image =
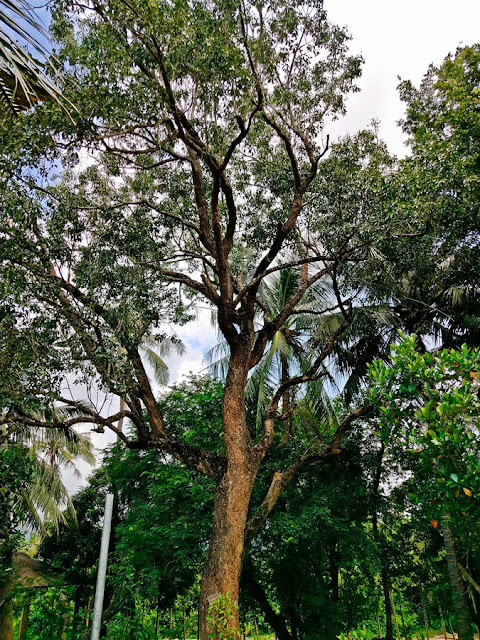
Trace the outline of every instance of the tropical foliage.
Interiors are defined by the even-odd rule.
[[[79,111],[67,114],[55,100],[43,102],[36,60],[22,57],[10,34],[23,35],[15,17],[35,25],[19,4],[5,4],[10,31],[1,30],[2,68],[15,85],[8,104],[36,107],[0,120],[0,359],[1,549],[1,632],[6,640],[13,636],[10,611],[23,609],[20,638],[77,637],[88,632],[104,493],[111,491],[117,496],[103,632],[107,638],[230,637],[274,630],[278,639],[401,637],[453,624],[461,640],[471,640],[472,621],[479,622],[478,487],[478,204],[478,46],[461,48],[438,69],[431,67],[419,89],[404,81],[399,88],[408,110],[403,124],[413,154],[400,162],[390,155],[374,127],[330,144],[329,123],[345,113],[347,95],[355,91],[362,60],[348,52],[349,32],[330,23],[321,2],[279,0],[233,3],[228,0],[164,3],[116,0],[86,4],[57,0],[51,9],[59,87]],[[221,379],[192,378],[167,390],[165,355],[170,347],[182,349],[172,326],[191,321],[199,305],[212,310],[225,346]],[[20,543],[21,523],[49,530],[40,553],[59,577],[41,597],[11,589],[13,551]],[[89,442],[74,430],[80,425],[118,437],[87,485],[72,501],[60,481],[59,470],[79,456],[91,461]]]
[[[26,0],[3,0],[0,4],[0,104],[5,108],[16,114],[42,100],[54,100],[60,105],[61,94],[48,75],[58,75],[48,49],[50,36],[36,14],[33,7]]]

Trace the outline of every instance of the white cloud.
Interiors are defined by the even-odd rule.
[[[380,134],[387,142],[391,151],[403,157],[407,151],[404,145],[404,135],[395,122],[404,116],[404,106],[397,94],[398,77],[411,80],[418,86],[430,63],[440,65],[447,54],[454,51],[460,44],[471,45],[479,41],[480,3],[476,0],[460,0],[454,3],[443,0],[405,0],[401,3],[389,2],[382,0],[325,0],[325,8],[331,21],[341,25],[347,25],[352,36],[351,47],[352,52],[362,54],[365,60],[363,76],[360,82],[362,91],[349,99],[347,117],[330,128],[333,139],[339,135],[351,133],[367,126],[373,117],[381,120]]]
[[[189,375],[190,372],[197,374],[205,370],[206,364],[203,359],[208,350],[218,342],[216,329],[212,326],[210,311],[201,309],[198,313],[197,319],[181,327],[176,327],[176,332],[178,336],[184,343],[187,350],[185,356],[172,355],[165,360],[169,368],[171,383],[180,381]]]

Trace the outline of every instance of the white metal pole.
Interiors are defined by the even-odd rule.
[[[106,501],[99,562],[96,586],[94,610],[91,636],[91,640],[99,640],[103,608],[103,604],[108,554],[113,506],[113,494],[107,494]]]

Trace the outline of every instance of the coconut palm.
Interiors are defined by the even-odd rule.
[[[91,465],[95,465],[95,458],[92,444],[87,435],[81,434],[72,429],[47,429],[41,434],[37,434],[30,447],[34,457],[34,480],[29,492],[24,498],[28,503],[28,524],[42,531],[45,522],[52,522],[57,530],[60,523],[66,523],[65,514],[69,514],[75,518],[75,511],[70,497],[61,477],[62,469],[71,470],[77,478],[81,475],[76,465],[81,459]]]
[[[350,325],[338,338],[331,356],[324,369],[324,376],[307,384],[303,396],[302,411],[309,414],[309,424],[335,425],[337,421],[333,395],[341,393],[347,405],[360,390],[369,363],[378,358],[388,357],[390,345],[398,339],[398,331],[405,327],[391,305],[371,304],[366,297],[357,296]],[[251,375],[246,388],[247,399],[255,404],[257,430],[261,426],[267,406],[277,387],[292,375],[308,370],[317,354],[322,351],[330,336],[339,330],[345,320],[329,278],[324,278],[308,291],[296,308],[299,313],[291,315],[277,332],[267,347],[264,356]],[[301,274],[299,269],[288,268],[271,275],[259,290],[259,321],[268,322],[274,318],[298,286]],[[214,375],[224,380],[228,365],[229,352],[225,341],[221,341],[206,354],[205,359]],[[288,392],[282,398],[282,413],[287,413],[293,401]],[[291,419],[285,419],[283,439],[287,440],[291,429]]]
[[[22,514],[21,523],[34,531],[43,533],[47,521],[53,523],[58,531],[60,522],[66,522],[64,511],[74,517],[75,511],[66,487],[62,482],[61,467],[69,467],[76,470],[75,461],[81,459],[93,465],[95,461],[92,444],[87,436],[78,433],[72,428],[53,428],[45,429],[20,426],[12,426],[8,434],[8,428],[3,428],[4,438],[0,446],[5,448],[14,443],[24,449],[26,457],[30,457],[32,472],[30,482],[14,495],[15,503],[13,509],[18,513]],[[0,543],[0,556],[4,578],[0,586],[0,637],[4,640],[13,639],[11,596],[13,585],[13,575],[12,568],[14,544],[11,530]],[[42,411],[32,415],[33,419],[55,422],[71,415],[73,410],[69,407],[57,407],[53,405],[46,405]],[[2,491],[8,492],[8,487],[1,487]]]
[[[247,399],[255,404],[257,430],[261,428],[266,408],[276,388],[283,382],[290,378],[292,374],[307,370],[314,360],[315,352],[312,347],[312,338],[319,326],[326,327],[326,323],[333,321],[330,311],[323,311],[336,305],[334,294],[327,279],[316,282],[315,286],[310,288],[296,308],[301,313],[291,315],[278,330],[269,344],[261,361],[253,371],[246,386]],[[259,312],[258,321],[268,322],[275,318],[299,285],[301,274],[300,269],[291,267],[279,271],[264,280],[258,294]],[[206,354],[205,359],[212,373],[221,379],[225,377],[229,358],[228,346],[225,341],[221,341]],[[323,380],[315,385],[315,395],[319,420],[335,420],[335,411]],[[292,401],[291,392],[286,391],[282,399],[282,413],[288,413]],[[288,417],[284,422],[284,441],[290,435],[291,421]],[[334,322],[338,321],[335,314]],[[318,339],[321,334],[317,332]]]
[[[333,349],[330,365],[331,372],[336,381],[337,388],[341,390],[344,401],[349,404],[355,396],[360,391],[367,372],[369,363],[376,359],[388,359],[391,345],[399,339],[399,330],[405,329],[402,320],[395,312],[391,305],[378,303],[372,304],[363,301],[354,307],[350,326],[345,331],[339,338]],[[342,314],[338,312],[332,312],[322,322],[317,324],[308,344],[313,351],[317,350],[334,329],[341,325],[343,318]]]
[[[75,475],[80,475],[76,466],[77,461],[83,460],[92,466],[95,462],[92,443],[87,435],[78,433],[73,427],[51,428],[18,427],[14,425],[7,429],[3,446],[8,446],[9,442],[22,446],[25,451],[25,455],[30,457],[33,467],[32,480],[26,488],[17,495],[17,509],[24,514],[23,523],[31,529],[43,532],[45,522],[52,522],[57,529],[65,519],[64,510],[74,516],[74,509],[67,489],[62,480],[62,469],[72,469]],[[80,408],[60,407],[51,404],[31,415],[32,421],[58,423],[77,414]]]

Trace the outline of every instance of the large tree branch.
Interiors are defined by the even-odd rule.
[[[95,431],[103,433],[105,428],[112,430],[129,447],[133,441],[128,438],[113,425],[122,418],[127,417],[133,419],[133,414],[128,411],[120,411],[108,417],[104,417],[92,411],[79,416],[65,420],[44,421],[34,416],[30,416],[24,413],[10,416],[2,420],[2,423],[34,428],[57,429],[69,429],[77,425],[84,424],[92,424],[96,425]]]
[[[217,172],[214,176],[211,197],[211,212],[215,249],[216,264],[218,271],[220,293],[223,304],[222,306],[225,314],[231,302],[233,293],[232,282],[228,261],[225,252],[222,237],[222,230],[219,213],[220,176]]]
[[[130,448],[147,449],[159,449],[170,454],[190,468],[194,469],[210,477],[216,482],[220,482],[226,471],[227,467],[227,462],[224,457],[210,452],[199,447],[195,447],[165,432],[163,435],[152,435],[146,442],[140,441],[134,442],[129,445]]]
[[[259,531],[266,521],[284,490],[292,481],[298,472],[313,463],[327,457],[341,453],[339,446],[342,439],[346,434],[350,426],[358,419],[368,414],[372,408],[372,405],[364,405],[351,413],[339,424],[332,439],[330,445],[319,451],[303,456],[293,463],[284,471],[278,470],[274,472],[269,488],[264,499],[256,511],[249,519],[246,526],[245,540],[248,544]]]
[[[186,274],[165,269],[161,269],[161,273],[168,279],[173,282],[178,282],[184,284],[193,290],[201,294],[216,306],[218,305],[220,298],[212,282],[202,273],[202,283],[195,280]]]
[[[286,151],[289,159],[294,179],[295,189],[295,193],[300,193],[302,184],[301,176],[294,148],[288,135],[278,124],[273,118],[266,113],[264,108],[262,112],[262,116],[265,121],[277,134],[283,142]]]
[[[215,255],[214,247],[211,241],[210,234],[210,230],[208,210],[203,181],[202,167],[196,153],[189,148],[188,151],[191,167],[194,192],[199,218],[199,238],[201,242],[213,258]]]

